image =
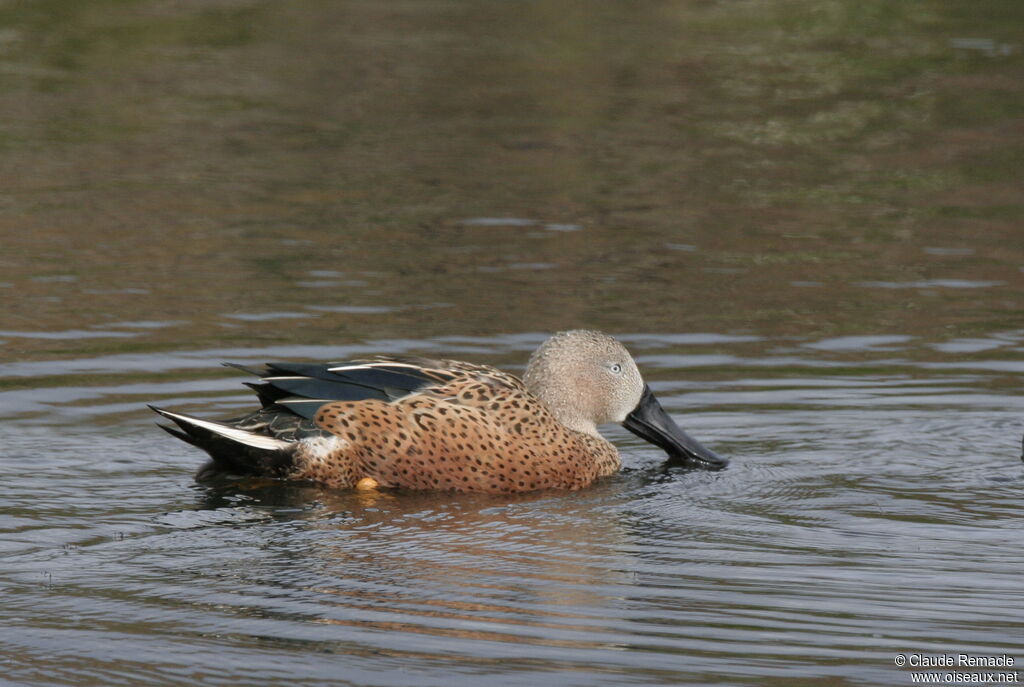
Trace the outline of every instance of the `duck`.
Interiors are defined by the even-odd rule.
[[[615,423],[666,452],[669,464],[719,471],[730,462],[691,437],[666,413],[622,342],[607,334],[589,329],[558,332],[543,342],[530,357],[522,378],[484,364],[409,356],[383,356],[326,364],[301,362],[267,363],[260,370],[225,362],[259,379],[248,383],[260,402],[260,408],[230,420],[208,420],[150,405],[151,409],[173,424],[158,425],[172,435],[206,452],[210,458],[196,473],[197,482],[254,477],[315,483],[330,488],[371,488],[496,493],[525,492],[546,489],[578,490],[619,471],[622,462],[617,448],[599,433],[598,426]]]

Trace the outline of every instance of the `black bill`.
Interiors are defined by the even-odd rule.
[[[690,436],[678,426],[664,410],[648,385],[645,385],[640,402],[622,423],[625,428],[645,440],[663,449],[669,455],[668,464],[713,470],[720,470],[727,466],[729,461],[715,453]]]

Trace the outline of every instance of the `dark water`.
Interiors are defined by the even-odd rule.
[[[410,685],[430,684],[911,685],[896,654],[1008,654],[1024,665],[1022,438],[1024,431],[1024,6],[1017,2],[482,2],[12,1],[0,4],[0,676],[28,685],[295,684]],[[498,497],[336,492],[255,482],[213,491],[191,482],[201,456],[155,429],[146,401],[216,416],[250,404],[238,376],[217,364],[294,358],[325,360],[375,352],[444,354],[519,370],[546,333],[583,325],[619,334],[668,408],[692,434],[734,460],[721,474],[663,471],[657,450],[612,427],[627,469],[583,492]]]

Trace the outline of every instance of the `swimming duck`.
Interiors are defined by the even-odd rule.
[[[625,347],[613,337],[597,331],[573,330],[551,336],[531,355],[523,380],[490,366],[415,357],[380,357],[333,364],[269,363],[260,371],[232,365],[260,377],[259,383],[247,383],[256,393],[263,407],[244,416],[228,421],[212,421],[149,406],[177,426],[159,425],[173,435],[206,451],[212,458],[195,475],[199,481],[226,476],[259,476],[316,482],[331,487],[377,487],[484,492],[520,492],[546,488],[579,489],[620,469],[620,457],[615,447],[598,433],[597,426],[615,422],[667,452],[671,461],[705,469],[722,469],[728,462],[685,433],[662,408]]]

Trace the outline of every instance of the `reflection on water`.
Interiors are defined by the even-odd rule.
[[[898,334],[943,339],[950,330],[1020,327],[1022,280],[1019,107],[1021,50],[983,54],[961,38],[1015,46],[1019,10],[1008,4],[981,14],[958,2],[676,3],[629,8],[612,3],[564,3],[556,13],[539,3],[409,3],[384,9],[375,3],[200,1],[166,12],[134,0],[116,3],[8,3],[0,12],[8,39],[0,42],[0,90],[8,107],[0,132],[2,266],[9,289],[0,320],[9,357],[65,357],[266,342],[326,344],[400,335],[490,334],[594,326],[613,331],[745,331],[774,335]],[[42,341],[33,332],[85,332],[116,321],[154,318],[181,322],[160,330]]]
[[[665,471],[659,452],[616,427],[608,435],[623,449],[625,470],[587,490],[504,496],[332,491],[255,479],[215,489],[191,483],[200,455],[156,433],[141,403],[153,400],[225,415],[252,403],[235,378],[219,376],[214,360],[318,357],[311,346],[136,356],[135,370],[112,374],[122,356],[80,366],[77,385],[47,386],[41,363],[0,399],[0,412],[16,427],[3,464],[3,565],[10,633],[3,638],[9,677],[36,683],[91,681],[134,684],[205,680],[334,682],[341,665],[352,684],[420,684],[452,679],[520,684],[557,677],[568,684],[734,684],[773,678],[787,684],[810,677],[854,684],[890,684],[901,678],[890,663],[900,651],[1019,653],[1017,592],[1020,564],[1019,384],[1013,384],[1024,345],[1024,330],[997,334],[1000,354],[924,351],[910,338],[797,341],[721,335],[624,335],[666,407],[692,432],[735,460],[721,473]],[[372,342],[375,349],[398,353],[445,349],[462,357],[523,362],[539,336]]]
[[[35,684],[513,684],[901,684],[895,653],[1024,654],[1019,632],[1024,343],[1020,22],[1020,3],[824,1],[615,3],[333,2],[16,0],[0,4],[0,269],[0,343],[2,660],[4,679]],[[340,492],[254,481],[208,491],[191,483],[200,456],[154,430],[145,401],[226,416],[250,405],[250,395],[220,362],[346,358],[380,352],[454,356],[519,370],[546,333],[580,325],[620,333],[668,409],[693,434],[734,460],[721,474],[664,471],[658,451],[613,427],[627,469],[583,492],[499,497]]]

